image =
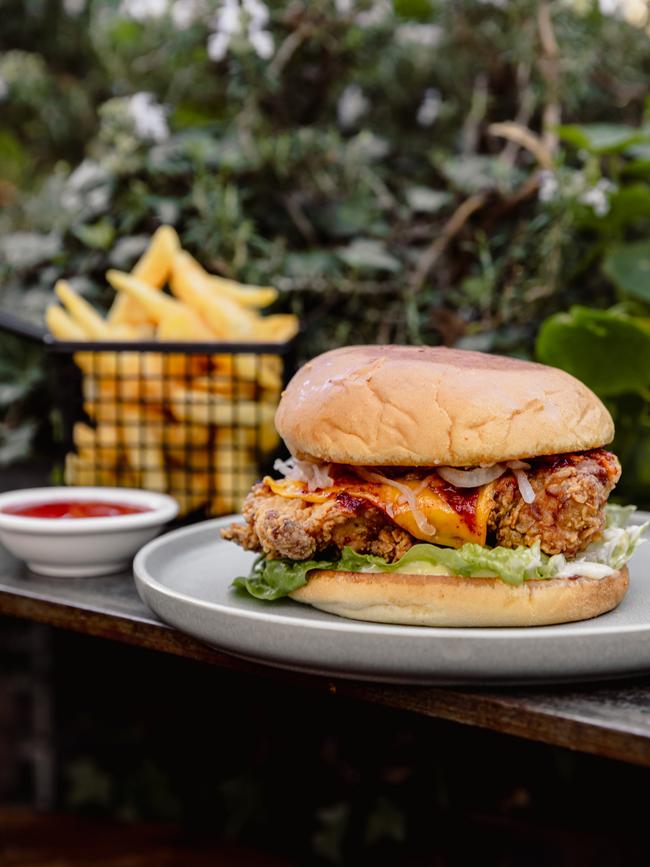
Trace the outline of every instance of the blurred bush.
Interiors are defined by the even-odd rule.
[[[538,344],[541,357],[582,373],[613,405],[622,434],[630,418],[628,454],[636,453],[638,420],[645,419],[650,368],[634,363],[635,374],[604,385],[584,359],[603,356],[585,343],[595,328],[612,327],[627,348],[623,322],[642,334],[649,298],[647,229],[650,216],[650,125],[644,126],[650,70],[646,9],[620,1],[620,14],[602,14],[596,0],[468,0],[456,3],[427,0],[323,0],[265,3],[256,0],[0,0],[0,281],[3,303],[38,318],[58,276],[74,277],[77,287],[101,300],[105,268],[131,266],[158,222],[174,223],[188,248],[210,268],[251,282],[273,282],[283,290],[282,304],[304,316],[306,354],[343,342],[387,340],[438,343],[530,356],[542,320],[573,305],[616,310],[594,326],[579,310],[546,325]],[[609,347],[620,367],[619,342]]]

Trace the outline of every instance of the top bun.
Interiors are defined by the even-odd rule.
[[[351,346],[324,353],[303,366],[289,382],[276,413],[276,426],[294,457],[307,460],[366,466],[472,466],[528,457],[585,450],[611,443],[615,429],[610,414],[592,391],[569,373],[543,365],[489,354],[444,348],[389,345],[385,346]]]

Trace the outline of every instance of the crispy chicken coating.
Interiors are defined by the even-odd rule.
[[[334,548],[339,550],[348,545],[358,552],[381,556],[391,562],[403,556],[414,543],[413,537],[406,531],[396,525],[380,510],[368,505],[362,500],[342,494],[322,503],[314,504],[298,499],[285,498],[275,494],[261,482],[255,486],[244,502],[243,515],[247,524],[234,524],[222,531],[223,538],[233,541],[249,550],[262,551],[272,559],[283,557],[296,560],[308,559],[318,552]]]
[[[601,449],[589,452],[541,458],[534,462],[533,468],[527,475],[535,493],[535,501],[529,505],[524,502],[514,479],[510,473],[499,480],[494,493],[494,506],[487,526],[495,535],[496,544],[506,547],[530,546],[539,539],[543,551],[548,554],[562,553],[568,556],[576,555],[601,535],[605,524],[605,504],[621,473],[620,463],[614,454]]]
[[[539,458],[532,462],[527,474],[536,496],[533,503],[525,504],[513,473],[507,472],[496,483],[493,490],[493,505],[488,524],[489,541],[505,547],[530,546],[539,539],[543,551],[549,554],[575,555],[600,536],[604,528],[604,507],[610,493],[620,476],[620,464],[614,455],[601,449],[588,452]],[[244,524],[234,524],[222,531],[223,538],[233,541],[250,550],[263,552],[270,558],[308,559],[325,551],[340,550],[347,545],[359,552],[378,555],[390,562],[397,560],[419,541],[397,525],[381,510],[369,505],[362,499],[341,493],[322,503],[315,504],[274,494],[264,483],[255,486],[245,501],[243,509]]]

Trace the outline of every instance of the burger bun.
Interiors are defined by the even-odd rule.
[[[482,578],[421,574],[348,572],[328,570],[310,571],[307,584],[290,594],[293,599],[330,613],[357,620],[431,627],[518,627],[541,626],[583,620],[598,616],[617,607],[628,589],[628,571],[625,567],[604,578],[597,579],[581,576],[543,580],[528,580],[520,585],[511,585],[498,578]]]

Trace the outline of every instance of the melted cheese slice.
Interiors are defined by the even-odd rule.
[[[277,495],[288,498],[298,498],[311,503],[322,503],[341,495],[365,501],[382,510],[398,525],[418,539],[433,543],[456,548],[467,542],[485,545],[488,520],[493,503],[492,494],[494,482],[465,493],[446,484],[434,473],[424,479],[398,479],[400,483],[409,487],[413,492],[418,509],[427,521],[436,531],[434,535],[427,534],[419,527],[412,509],[403,493],[392,485],[346,479],[327,488],[310,491],[304,482],[286,479],[276,480],[266,477],[263,482]]]

